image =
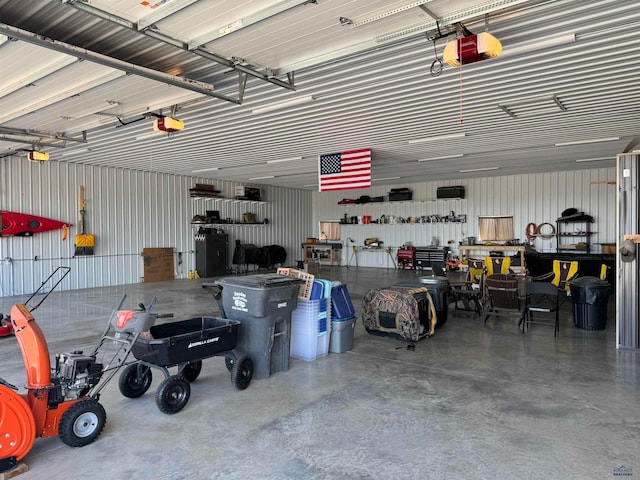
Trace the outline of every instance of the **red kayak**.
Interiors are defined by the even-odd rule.
[[[66,226],[72,226],[72,224],[52,219],[14,212],[4,211],[0,211],[2,229],[0,233],[0,236],[32,236],[33,234],[52,230],[60,229]]]

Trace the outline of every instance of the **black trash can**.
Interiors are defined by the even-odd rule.
[[[254,366],[253,378],[267,378],[273,373],[288,370],[291,333],[291,312],[297,308],[297,297],[301,280],[277,274],[259,274],[239,277],[225,277],[214,282],[222,288],[222,303],[226,317],[241,322],[239,329],[237,347],[252,359]]]
[[[448,281],[446,277],[430,276],[420,277],[420,283],[427,288],[428,291],[432,298],[436,311],[437,319],[436,328],[442,327],[448,318]]]
[[[610,287],[609,283],[596,277],[585,276],[587,277],[579,277],[571,281],[570,288],[573,305],[574,319],[574,325],[578,328],[589,330],[601,330],[606,328],[607,307]]]

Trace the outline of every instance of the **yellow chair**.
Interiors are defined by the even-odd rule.
[[[482,281],[486,273],[485,264],[484,260],[474,259],[468,259],[468,263],[469,281],[474,284],[482,285]]]
[[[495,274],[506,274],[510,273],[511,259],[510,257],[494,257],[486,256],[484,260],[486,272],[485,275],[488,276]]]
[[[543,275],[534,278],[533,281],[547,281],[551,278],[550,282],[559,290],[568,293],[570,292],[570,282],[578,276],[578,261],[571,261],[553,260],[553,271]]]
[[[609,274],[611,270],[611,267],[603,263],[601,266],[600,273],[600,277],[599,275],[600,280],[608,281]]]

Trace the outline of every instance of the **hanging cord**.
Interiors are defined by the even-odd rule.
[[[433,42],[434,54],[435,58],[431,65],[430,69],[430,73],[432,77],[436,77],[440,75],[443,70],[443,66],[442,57],[438,57],[436,45],[436,39],[434,39]]]
[[[552,224],[548,223],[543,223],[537,226],[537,236],[543,239],[551,239],[555,236],[556,232],[555,228]],[[551,230],[547,232],[549,233],[542,233],[542,227],[544,226],[549,226]]]
[[[463,95],[462,72],[462,67],[463,63],[460,52],[461,48],[460,35],[458,35],[456,40],[457,44],[458,53],[459,61],[459,123],[462,124],[463,122]]]

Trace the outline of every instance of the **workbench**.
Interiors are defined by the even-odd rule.
[[[523,271],[525,268],[525,260],[524,256],[525,248],[524,246],[489,245],[488,245],[463,245],[458,247],[461,264],[470,257],[469,252],[483,252],[483,255],[470,255],[474,258],[482,258],[489,255],[489,252],[494,251],[503,252],[504,256],[509,256],[515,252],[520,254],[520,265],[511,265],[511,269],[515,271]]]
[[[333,265],[340,265],[341,261],[342,251],[343,246],[342,243],[328,242],[317,242],[315,243],[304,243],[301,245],[303,250],[303,261],[307,262],[311,260],[316,260],[321,263],[327,263]]]

